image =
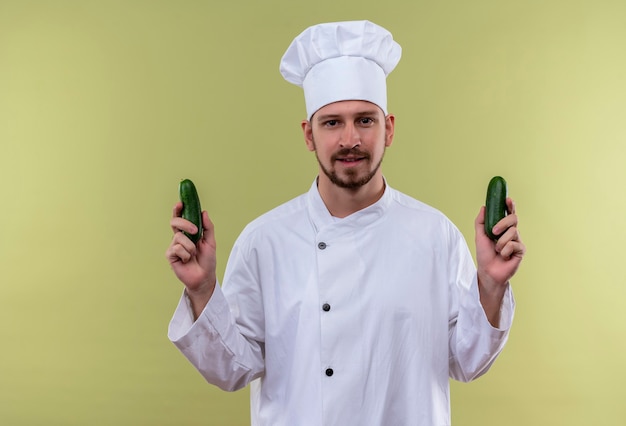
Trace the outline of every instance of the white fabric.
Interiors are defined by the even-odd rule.
[[[308,119],[321,107],[336,101],[349,100],[364,100],[376,104],[387,114],[386,76],[395,68],[401,57],[401,46],[394,41],[391,32],[369,21],[345,21],[315,25],[306,29],[294,39],[281,59],[280,72],[286,80],[303,88]]]
[[[486,373],[506,342],[513,317],[514,301],[509,287],[501,308],[501,329],[491,328],[479,302],[475,266],[460,231],[440,212],[389,187],[377,203],[344,219],[334,220],[327,211],[314,182],[309,192],[275,209],[249,224],[239,237],[229,259],[222,288],[218,287],[196,323],[183,295],[170,324],[168,336],[209,382],[227,390],[236,390],[251,382],[251,415],[253,426],[406,425],[440,426],[450,424],[449,377],[466,382]],[[331,308],[326,312],[322,307],[326,302]],[[333,376],[325,374],[331,367]]]

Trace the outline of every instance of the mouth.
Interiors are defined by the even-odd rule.
[[[357,167],[358,167],[365,161],[366,157],[358,156],[350,156],[348,157],[337,157],[336,160],[336,164],[340,164],[343,169],[347,170],[351,169]]]
[[[333,156],[333,160],[337,162],[346,166],[353,166],[358,164],[368,159],[369,157],[368,153],[358,151],[353,149],[354,150],[343,150],[337,153]]]
[[[366,157],[362,156],[352,156],[348,157],[339,157],[335,160],[344,163],[348,163],[346,164],[361,162],[359,161],[365,160]]]

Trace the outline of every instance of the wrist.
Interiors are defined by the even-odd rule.
[[[479,275],[478,276],[478,286],[480,301],[486,316],[492,326],[496,328],[499,326],[502,302],[508,286],[508,282],[503,284],[494,282]]]
[[[197,287],[193,289],[186,287],[185,292],[189,300],[193,313],[194,321],[198,318],[208,303],[212,296],[217,282],[213,281]]]

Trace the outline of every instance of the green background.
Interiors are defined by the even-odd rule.
[[[246,223],[263,212],[307,190],[318,169],[313,155],[306,150],[299,124],[305,113],[301,90],[284,81],[278,71],[279,60],[292,38],[309,25],[326,21],[368,19],[388,28],[403,48],[403,59],[389,78],[389,108],[396,116],[396,137],[382,167],[391,185],[442,210],[457,224],[473,247],[473,220],[483,202],[488,178],[499,173],[506,177],[521,219],[520,230],[529,251],[513,284],[518,305],[510,342],[488,375],[470,384],[452,383],[453,424],[459,426],[626,425],[624,402],[626,327],[623,313],[626,285],[624,269],[626,154],[626,2],[605,0],[345,1],[77,1],[0,0],[0,425],[246,425],[249,421],[247,390],[227,394],[207,384],[166,338],[166,328],[182,290],[163,256],[171,236],[168,223],[180,178],[193,178],[217,228],[220,277],[234,239]]]

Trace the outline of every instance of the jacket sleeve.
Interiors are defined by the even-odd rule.
[[[450,287],[451,291],[449,321],[449,367],[450,377],[459,381],[468,382],[477,378],[487,372],[503,349],[508,338],[513,319],[515,307],[515,303],[510,283],[507,287],[500,310],[500,323],[498,328],[493,327],[489,322],[480,302],[476,269],[464,239],[459,235],[451,252],[451,262],[449,266],[451,273],[451,280]]]
[[[213,384],[226,391],[233,391],[243,388],[251,381],[261,376],[264,370],[263,351],[262,343],[244,336],[237,325],[228,303],[218,283],[208,304],[195,322],[187,296],[183,293],[168,328],[168,337],[209,383]]]

